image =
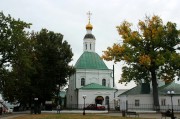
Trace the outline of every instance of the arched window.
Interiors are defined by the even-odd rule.
[[[105,104],[108,105],[109,105],[109,96],[106,96],[105,99]]]
[[[84,86],[85,84],[85,79],[83,78],[81,78],[81,86]]]
[[[105,86],[106,86],[106,80],[104,78],[102,81],[102,85]]]

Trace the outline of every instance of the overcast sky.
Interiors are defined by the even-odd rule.
[[[163,20],[165,24],[168,20],[169,21],[177,23],[178,30],[180,27],[180,0],[0,0],[0,9],[5,15],[9,14],[16,19],[19,18],[25,22],[32,23],[31,30],[39,31],[43,28],[59,33],[64,34],[64,40],[67,40],[70,45],[71,45],[74,55],[72,64],[74,64],[83,52],[83,39],[86,32],[85,26],[88,22],[87,12],[91,11],[92,14],[91,19],[91,24],[93,25],[93,29],[92,33],[96,36],[96,52],[101,56],[103,51],[109,46],[112,46],[113,43],[117,43],[122,41],[116,29],[116,26],[121,24],[125,19],[133,24],[135,29],[139,20],[143,20],[146,16],[159,15]],[[115,65],[115,77],[116,82],[120,79],[121,69],[121,64],[119,63]],[[117,88],[129,88],[135,85],[131,83],[127,86],[117,84]],[[106,62],[107,66],[112,70],[112,62]]]

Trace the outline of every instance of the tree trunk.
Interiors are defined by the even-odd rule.
[[[152,82],[153,94],[154,110],[159,111],[160,109],[159,104],[159,100],[158,89],[158,85],[157,81],[156,74],[155,70],[151,70],[151,74],[152,80],[151,78]]]

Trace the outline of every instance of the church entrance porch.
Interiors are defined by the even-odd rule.
[[[102,106],[104,99],[102,96],[97,96],[95,99],[96,106],[97,104],[101,104]]]

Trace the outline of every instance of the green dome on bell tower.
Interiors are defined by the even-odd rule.
[[[108,70],[108,67],[106,65],[97,53],[93,52],[87,52],[87,51],[83,53],[78,60],[75,65],[75,68],[78,69],[95,69]]]

